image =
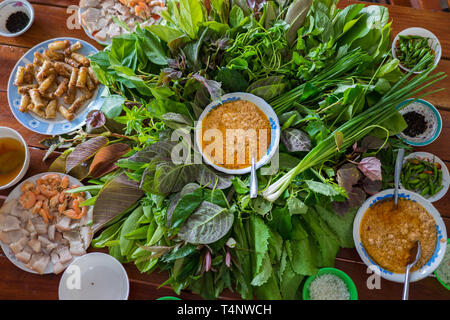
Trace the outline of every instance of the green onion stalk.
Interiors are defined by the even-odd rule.
[[[420,70],[434,57],[431,54],[426,56],[407,74],[402,77],[376,104],[337,128],[333,133],[323,140],[314,148],[300,161],[296,167],[292,169],[279,179],[266,188],[262,193],[263,197],[267,200],[272,202],[278,199],[296,176],[308,169],[321,164],[333,157],[336,151],[345,150],[368,134],[372,129],[382,127],[382,124],[392,117],[398,105],[403,101],[417,94],[423,90],[446,77],[445,73],[441,72],[429,75],[435,69],[434,65],[423,72],[410,79],[409,78],[415,71]],[[442,90],[438,89],[433,91],[422,94],[410,102]],[[340,141],[338,146],[336,136],[343,136],[343,140]]]

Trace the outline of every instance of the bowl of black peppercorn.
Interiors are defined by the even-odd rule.
[[[9,37],[15,37],[20,35],[27,31],[31,26],[34,20],[34,10],[32,6],[28,1],[22,0],[6,0],[1,2],[0,3],[0,36]]]
[[[406,126],[398,136],[405,142],[413,146],[424,146],[429,144],[436,140],[440,134],[442,129],[442,119],[438,110],[430,102],[420,99],[408,99],[401,103],[397,108],[399,112],[402,116]]]

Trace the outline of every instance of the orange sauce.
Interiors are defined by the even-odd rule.
[[[271,141],[271,130],[270,123],[267,117],[254,103],[244,100],[237,100],[235,101],[227,102],[211,110],[202,121],[202,149],[204,154],[213,162],[219,166],[229,169],[240,169],[249,167],[251,164],[251,155],[255,154],[255,162],[258,162],[266,153]]]
[[[406,266],[411,258],[411,250],[417,240],[420,240],[421,250],[421,255],[417,264],[412,270],[416,270],[425,264],[433,255],[436,245],[437,238],[436,225],[434,218],[427,212],[423,206],[418,203],[411,200],[403,199],[398,199],[398,205],[396,208],[392,199],[384,201],[381,201],[371,206],[365,213],[361,221],[360,230],[361,240],[368,254],[378,265],[387,270],[398,273],[405,273]]]
[[[25,159],[25,151],[24,147],[21,142],[13,138],[0,138],[0,185],[5,185],[12,181],[20,172],[23,166]]]

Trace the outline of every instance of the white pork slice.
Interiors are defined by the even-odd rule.
[[[64,264],[72,260],[72,256],[67,246],[65,246],[57,249],[56,248],[56,252],[59,256],[60,263]]]
[[[91,227],[87,226],[85,226],[80,228],[80,233],[82,242],[85,249],[86,249],[89,247],[91,240],[93,236]]]
[[[37,216],[32,219],[32,222],[38,234],[47,234],[48,226],[48,225],[41,216]]]
[[[70,230],[70,228],[71,218],[67,217],[68,216],[63,216],[58,222],[55,227],[59,230],[61,231],[65,231]]]
[[[80,241],[71,241],[70,244],[70,254],[73,255],[82,255],[86,253],[86,251],[82,242]]]
[[[52,264],[55,264],[60,263],[60,259],[58,253],[57,255],[56,251],[53,251],[50,255]]]
[[[121,27],[114,23],[111,23],[108,28],[107,35],[112,38],[121,34],[122,33],[121,28]]]
[[[96,7],[100,6],[101,2],[100,0],[80,0],[79,4],[81,8]]]
[[[101,10],[96,8],[91,7],[81,14],[81,20],[82,24],[86,26],[91,33],[95,32],[95,31],[99,30],[98,25],[97,23],[101,16]]]
[[[28,232],[33,233],[37,232],[36,231],[36,230],[31,220],[31,219],[27,221],[25,228]]]
[[[20,239],[20,240],[14,243],[10,244],[10,249],[15,253],[13,254],[17,254],[22,251],[28,243],[28,238],[24,236]]]
[[[115,2],[114,0],[104,0],[101,5],[102,8],[105,9],[112,8],[114,6]]]
[[[26,264],[30,261],[31,255],[29,252],[25,251],[22,251],[16,254],[16,258],[21,262],[25,264]]]
[[[16,230],[20,230],[21,228],[21,224],[20,220],[16,217],[8,214],[9,215],[0,215],[0,231],[4,231],[6,232]]]
[[[4,203],[2,207],[0,209],[0,214],[10,214],[15,206],[17,205],[18,201],[14,199]]]
[[[48,236],[49,240],[53,241],[55,240],[56,226],[53,224],[48,227]]]
[[[37,253],[41,252],[42,245],[40,241],[37,239],[33,239],[28,242],[28,246],[30,246],[33,250],[33,251]]]
[[[65,268],[65,265],[64,265],[59,262],[58,262],[54,264],[53,265],[53,272],[54,274],[58,274],[62,272]]]
[[[43,274],[45,271],[50,261],[50,256],[48,255],[41,255],[31,266],[32,269],[40,274]]]
[[[18,241],[25,235],[23,231],[22,233],[23,230],[12,230],[14,231],[3,232],[5,231],[0,231],[0,241],[8,245],[14,243]]]
[[[106,41],[108,35],[107,34],[108,27],[106,27],[100,30],[95,34],[95,38],[102,42]]]

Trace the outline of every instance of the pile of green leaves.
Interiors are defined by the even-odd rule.
[[[353,247],[352,226],[357,207],[349,200],[363,181],[348,179],[349,159],[365,177],[370,177],[388,187],[395,150],[400,146],[393,136],[404,129],[405,122],[393,105],[427,81],[430,71],[425,72],[405,89],[402,83],[406,81],[389,51],[390,26],[386,7],[355,4],[339,10],[334,0],[251,1],[232,0],[168,0],[162,23],[116,37],[108,47],[91,57],[91,63],[100,81],[106,86],[104,106],[89,118],[90,131],[56,141],[56,145],[72,143],[64,155],[78,168],[89,167],[103,148],[124,148],[122,152],[97,163],[89,181],[95,194],[90,203],[94,205],[93,231],[102,230],[91,244],[97,248],[109,248],[109,253],[124,263],[134,263],[141,272],[165,270],[170,274],[167,282],[178,294],[186,288],[207,298],[218,298],[225,288],[238,292],[244,299],[297,299],[304,276],[314,275],[320,267],[333,266],[339,247]],[[206,105],[224,93],[245,91],[259,96],[270,102],[278,114],[282,128],[278,172],[268,175],[258,174],[260,195],[255,199],[249,198],[249,175],[229,176],[196,161],[200,157],[189,142],[194,124]],[[365,138],[369,133],[383,140],[383,149],[373,147]],[[173,152],[186,155],[181,162],[172,162]],[[270,197],[275,182],[282,188],[275,188],[276,197]],[[336,207],[348,203],[344,213]],[[369,166],[373,163],[382,165],[375,170]],[[366,129],[365,119],[373,125]]]

